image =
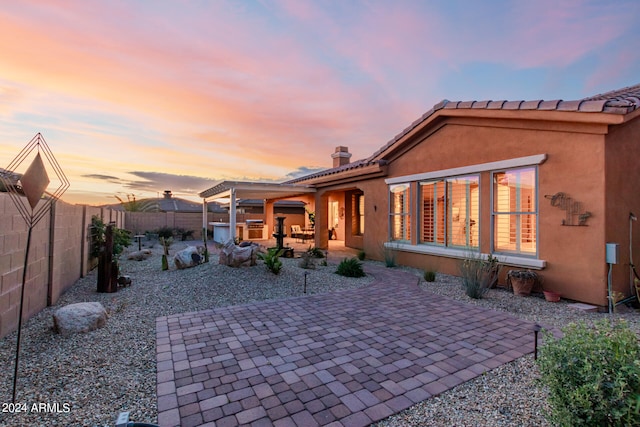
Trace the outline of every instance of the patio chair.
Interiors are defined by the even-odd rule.
[[[291,225],[291,236],[292,238],[301,239],[303,235],[303,233],[302,229],[300,225]]]

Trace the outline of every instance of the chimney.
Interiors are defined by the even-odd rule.
[[[333,160],[333,168],[338,167],[349,163],[349,160],[352,154],[348,152],[348,147],[338,146],[335,151],[331,156]]]
[[[163,194],[164,194],[164,198],[167,199],[168,199],[172,198],[172,194],[171,190],[165,190]]]

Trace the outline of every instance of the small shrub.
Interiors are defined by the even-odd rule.
[[[264,261],[264,263],[268,270],[275,274],[279,274],[283,265],[281,260],[278,258],[283,254],[283,250],[276,248],[269,248],[266,253],[261,253],[257,256]]]
[[[341,261],[337,268],[336,273],[343,276],[348,277],[364,277],[365,275],[362,264],[356,257],[347,259],[347,257]]]
[[[312,255],[308,251],[303,253],[302,252],[300,260],[298,264],[300,268],[307,269],[315,269],[316,267],[315,261]]]
[[[91,249],[90,253],[91,257],[98,257],[105,244],[105,235],[107,226],[99,216],[95,215],[92,218],[90,229],[91,237]],[[124,250],[124,248],[131,245],[131,232],[114,226],[112,229],[113,243],[112,254],[117,258]]]
[[[496,282],[500,268],[497,258],[490,255],[485,261],[478,253],[470,253],[462,261],[460,267],[462,282],[465,292],[470,298],[477,299],[481,299]]]
[[[357,254],[357,256],[358,260],[363,261],[365,259],[366,255],[366,253],[362,250],[360,250]]]
[[[436,279],[436,271],[430,270],[425,270],[423,276],[425,281],[428,282],[434,282]]]
[[[157,229],[155,233],[161,238],[167,239],[169,238],[173,238],[174,234],[174,229],[169,227],[162,227],[158,229]]]
[[[386,268],[393,268],[397,266],[396,259],[396,247],[392,242],[382,243],[382,248],[381,248]]]
[[[189,230],[182,228],[175,228],[173,231],[175,235],[180,235],[182,241],[185,241],[193,236],[194,232],[194,230]]]
[[[540,381],[549,391],[548,401],[552,411],[546,415],[552,424],[562,426],[640,426],[640,347],[637,338],[624,321],[613,323],[603,319],[588,327],[584,322],[571,324],[563,329],[564,334],[563,338],[555,338],[551,332],[546,332],[537,362],[540,373]]]
[[[160,236],[159,241],[162,246],[163,246],[162,265],[162,270],[165,271],[169,269],[168,259],[169,253],[169,249],[173,242],[173,238],[171,237],[165,238]]]
[[[307,253],[311,256],[315,258],[324,258],[324,254],[320,248],[314,247],[309,246],[309,247],[306,252]]]

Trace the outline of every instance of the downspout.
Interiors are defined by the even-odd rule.
[[[629,214],[629,252],[630,274],[630,291],[632,296],[637,294],[635,287],[634,275],[635,267],[633,259],[633,221],[637,221],[637,217],[631,212]]]
[[[54,256],[55,226],[55,222],[56,202],[51,203],[50,214],[49,241],[48,271],[47,296],[47,306],[51,306],[53,297],[53,274]]]

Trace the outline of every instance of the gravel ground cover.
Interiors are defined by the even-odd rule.
[[[134,284],[113,294],[97,294],[95,271],[81,279],[65,293],[54,307],[47,308],[24,324],[17,401],[25,404],[20,413],[0,412],[0,426],[113,426],[119,411],[130,411],[130,420],[153,423],[157,421],[156,399],[155,322],[157,316],[302,295],[306,271],[308,294],[367,286],[374,278],[344,278],[335,274],[335,263],[309,270],[300,269],[297,259],[285,259],[282,273],[276,277],[263,266],[235,269],[219,265],[214,254],[210,263],[184,270],[161,271],[160,246],[156,244],[153,257],[143,261],[129,261],[122,257],[121,270],[131,277]],[[546,395],[535,382],[537,373],[532,356],[527,356],[412,407],[381,422],[376,426],[545,426]],[[511,313],[515,316],[557,328],[576,320],[592,321],[607,315],[581,312],[567,308],[567,302],[548,303],[541,297],[516,297],[510,292],[499,289],[491,290],[483,300],[472,300],[464,294],[458,278],[439,274],[435,283],[422,282],[420,286],[425,290],[469,303]],[[52,333],[52,313],[61,306],[81,301],[99,301],[110,312],[106,327],[89,333],[63,337]],[[0,363],[4,368],[0,383],[0,404],[11,402],[16,333],[0,339]],[[636,331],[640,331],[640,323],[634,311],[614,315],[626,318]],[[171,249],[172,253],[196,242],[176,242]],[[40,403],[49,404],[49,408],[39,411],[33,409]],[[404,269],[420,276],[420,270]]]

